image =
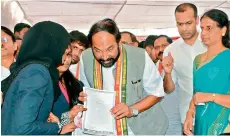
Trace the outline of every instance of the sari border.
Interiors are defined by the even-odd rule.
[[[202,55],[201,57],[202,54],[201,54],[197,56],[196,55],[195,61],[196,67],[195,71],[196,71],[210,63],[216,58],[224,52],[230,49],[226,49],[222,51],[217,54],[211,58],[205,61],[201,62]],[[200,58],[197,58],[198,57]],[[197,59],[199,60],[196,60]]]
[[[210,128],[208,129],[208,133],[206,134],[211,135],[218,135],[214,132],[218,132],[222,130],[217,131],[217,129],[221,129],[221,125],[219,125],[219,122],[223,122],[224,118],[224,113],[225,115],[228,109],[227,107],[224,107],[221,111],[217,118],[216,119],[212,124]],[[223,132],[219,132],[222,133],[223,133],[228,126],[229,124],[229,120],[228,122],[225,127],[224,126]],[[227,94],[228,95],[230,95],[230,89]]]

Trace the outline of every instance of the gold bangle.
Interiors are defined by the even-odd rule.
[[[216,94],[213,93],[212,96],[212,101],[215,102],[215,98]]]

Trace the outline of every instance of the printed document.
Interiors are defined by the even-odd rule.
[[[115,103],[115,91],[99,90],[91,88],[84,87],[83,89],[85,94],[87,94],[87,99],[85,103],[84,101],[84,107],[87,108],[87,111],[83,112],[82,123],[82,132],[86,134],[99,135],[115,135],[115,120],[110,111],[111,108],[114,107]]]

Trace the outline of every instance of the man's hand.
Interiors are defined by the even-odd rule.
[[[133,116],[132,111],[132,110],[128,105],[124,103],[121,103],[115,106],[110,110],[113,115],[117,120],[120,119],[124,117],[132,117]]]
[[[168,56],[163,57],[162,65],[165,73],[167,74],[171,74],[172,70],[174,65],[173,66],[174,62],[174,59],[172,57],[170,52],[169,51]]]
[[[60,134],[67,134],[65,133],[73,132],[76,128],[76,126],[75,126],[74,122],[67,124],[63,126],[61,131]]]

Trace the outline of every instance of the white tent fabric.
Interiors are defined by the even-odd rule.
[[[16,1],[8,1],[5,0],[1,1],[1,25],[5,26],[9,28],[13,31],[13,29],[16,23],[23,22],[31,25],[32,24],[28,21],[27,20],[23,12],[23,11],[19,5]]]
[[[38,0],[17,0],[4,0],[1,1],[2,21],[2,25],[5,25],[12,29],[15,24],[19,22],[28,22],[33,25],[34,24],[41,21],[48,20],[54,21],[61,24],[66,27],[70,31],[76,29],[81,31],[87,33],[91,25],[97,21],[107,17],[114,19],[118,25],[121,31],[127,30],[133,33],[138,36],[143,36],[151,34],[166,34],[170,36],[178,36],[174,17],[174,13],[175,7],[181,3],[186,2],[193,2],[198,8],[198,12],[200,16],[206,11],[212,8],[217,8],[222,10],[226,12],[230,17],[230,0],[179,0],[181,1],[175,0],[166,1],[164,0]]]

